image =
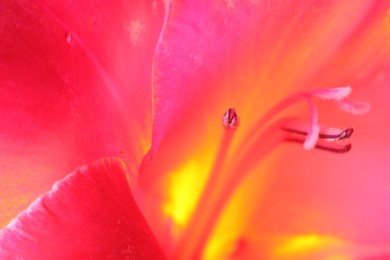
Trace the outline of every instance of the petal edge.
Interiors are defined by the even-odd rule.
[[[31,206],[16,217],[0,234],[0,258],[4,259],[24,257],[31,259],[80,259],[91,258],[95,259],[106,258],[120,259],[128,257],[138,259],[165,259],[162,252],[134,200],[128,185],[128,175],[123,163],[120,159],[112,158],[105,158],[90,165],[80,167],[53,186],[52,190],[38,198]]]

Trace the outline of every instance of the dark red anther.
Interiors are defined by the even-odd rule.
[[[222,123],[225,128],[231,128],[233,129],[237,127],[238,125],[238,117],[236,112],[234,108],[229,108],[224,114],[222,118]]]
[[[319,139],[314,148],[325,151],[335,153],[346,153],[350,151],[352,147],[353,146],[349,143],[345,144],[341,144],[337,142],[332,142],[326,141],[323,139]],[[289,142],[300,143],[300,144],[304,143],[305,139],[298,136],[289,136],[284,139],[284,140]]]
[[[345,130],[339,135],[338,140],[346,139],[352,136],[353,132],[353,128],[348,128]]]
[[[340,133],[338,134],[330,134],[320,133],[319,136],[320,139],[326,139],[339,140],[346,139],[351,137],[353,133],[353,128],[347,128]],[[290,128],[282,127],[281,129],[288,132],[301,135],[307,135],[307,133],[308,132]]]

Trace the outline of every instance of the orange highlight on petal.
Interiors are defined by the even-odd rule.
[[[383,21],[384,25],[385,28],[390,31],[390,10],[388,10],[387,14],[384,19]]]

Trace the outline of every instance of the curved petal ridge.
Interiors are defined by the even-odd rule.
[[[38,198],[30,207],[13,220],[0,234],[0,258],[20,259],[28,256],[28,259],[83,259],[88,258],[99,259],[103,258],[120,259],[164,259],[164,256],[153,235],[133,199],[128,183],[128,174],[122,161],[115,158],[105,158],[90,165],[81,167],[54,185],[52,190]]]

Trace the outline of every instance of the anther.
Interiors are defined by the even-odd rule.
[[[337,136],[338,135],[332,136],[331,135],[331,139],[333,137],[335,139],[339,140],[346,139],[351,137],[353,133],[353,128],[348,128],[343,131]],[[328,137],[323,137],[326,138],[330,138]]]
[[[353,128],[348,128],[344,130],[341,133],[335,134],[320,133],[319,136],[320,139],[327,139],[330,141],[336,141],[350,138],[352,136],[353,132]],[[286,127],[285,127],[280,128],[284,131],[295,134],[302,135],[307,135],[307,132],[302,130],[294,129]]]
[[[337,147],[335,146],[331,146],[316,144],[315,148],[330,152],[337,153],[345,153],[351,150],[352,146],[349,142],[348,144],[344,145],[338,145]]]
[[[228,129],[229,128],[233,129],[237,127],[238,125],[238,117],[236,112],[234,108],[229,108],[224,114],[222,118],[222,123],[224,127]]]
[[[329,142],[324,141],[320,142],[317,142],[315,146],[314,147],[315,149],[319,149],[325,151],[335,153],[345,153],[351,150],[352,145],[350,143],[346,144],[339,144],[335,142]],[[301,138],[297,137],[292,137],[292,136],[284,139],[285,141],[303,144],[303,143],[305,140]]]

